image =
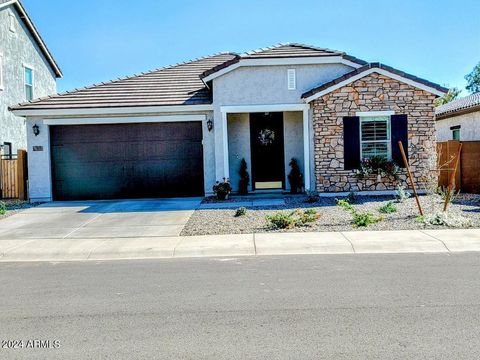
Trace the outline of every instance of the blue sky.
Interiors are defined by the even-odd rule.
[[[58,81],[58,90],[63,91],[140,72],[222,51],[242,52],[283,42],[297,42],[336,49],[368,61],[378,61],[443,85],[465,87],[464,77],[480,60],[480,0],[381,0],[316,0],[290,1],[270,0],[264,1],[190,0],[88,0],[76,1],[54,0],[22,0],[25,6],[63,71],[65,78]],[[462,95],[468,95],[464,89]]]

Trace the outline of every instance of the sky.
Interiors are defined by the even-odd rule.
[[[59,92],[146,71],[223,51],[242,52],[287,42],[294,42],[340,50],[367,61],[378,61],[414,75],[450,87],[455,86],[463,90],[461,95],[468,95],[464,78],[480,60],[480,0],[305,0],[299,1],[263,0],[134,0],[24,0],[22,1],[64,74],[64,78],[57,81]]]

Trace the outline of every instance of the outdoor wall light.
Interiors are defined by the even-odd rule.
[[[40,130],[38,125],[36,123],[34,126],[33,124],[32,130],[33,128],[33,133],[36,137],[37,136],[40,134]]]
[[[211,132],[213,128],[213,122],[210,118],[207,122],[207,128],[209,132]]]

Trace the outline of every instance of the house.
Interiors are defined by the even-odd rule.
[[[475,93],[470,95],[438,107],[435,110],[436,119],[437,141],[459,140],[466,141],[480,141],[480,93]]]
[[[384,156],[401,163],[398,141],[405,143],[415,178],[421,182],[430,170],[426,161],[432,154],[435,138],[434,98],[447,92],[446,88],[379,63],[369,63],[339,51],[298,44],[281,44],[241,54],[222,53],[53,96],[37,99],[12,107],[14,113],[27,119],[30,197],[34,200],[94,199],[166,196],[189,196],[209,194],[216,180],[230,178],[235,191],[238,185],[240,161],[245,158],[251,177],[250,190],[255,192],[288,190],[289,160],[294,157],[300,165],[305,188],[326,192],[395,190],[395,182],[375,176],[360,180],[355,174],[361,160],[375,155]],[[402,172],[401,181],[407,179]]]
[[[20,1],[0,0],[0,144],[4,155],[10,155],[20,149],[26,149],[27,144],[25,122],[24,118],[16,116],[7,109],[10,105],[54,93],[56,92],[56,79],[62,76],[61,71]]]

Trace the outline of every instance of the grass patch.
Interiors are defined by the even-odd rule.
[[[7,211],[7,207],[5,202],[0,201],[0,215],[5,215]]]

